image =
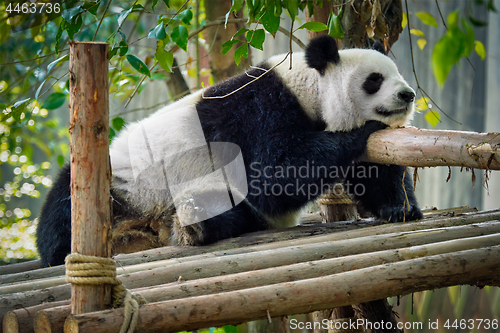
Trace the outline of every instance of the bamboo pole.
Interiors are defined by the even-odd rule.
[[[328,248],[329,244],[341,244],[353,239],[352,253],[345,252],[345,255],[359,253],[360,248],[368,251],[367,245],[375,237],[377,242],[382,240],[387,244],[388,239],[400,233],[405,233],[418,235],[418,231],[430,233],[428,240],[437,237],[445,237],[449,234],[456,234],[457,238],[478,235],[473,233],[483,232],[484,228],[491,228],[490,233],[495,233],[499,222],[481,223],[479,228],[474,224],[469,225],[471,222],[484,219],[488,220],[494,217],[500,218],[500,212],[491,212],[482,216],[478,215],[462,216],[445,219],[439,219],[430,224],[425,221],[405,224],[383,225],[351,232],[330,234],[310,237],[306,239],[298,239],[253,247],[249,249],[238,249],[234,253],[230,251],[224,251],[197,255],[129,266],[120,267],[117,271],[128,288],[137,288],[144,276],[139,276],[140,272],[155,269],[158,275],[167,266],[177,265],[182,263],[187,271],[182,272],[182,268],[178,268],[179,274],[185,276],[186,272],[191,271],[189,262],[199,260],[204,265],[208,265],[207,269],[214,270],[208,263],[233,258],[241,259],[237,256],[246,254],[250,257],[254,256],[259,265],[264,264],[259,259],[263,253],[268,253],[270,257],[270,262],[280,262],[281,258],[290,262],[313,260],[315,258],[308,258],[307,255],[321,255],[317,251],[327,251],[322,255],[338,255],[338,253],[332,253]],[[65,283],[64,278],[57,278],[20,284],[13,284],[0,287],[0,294],[16,293],[36,289],[42,289],[46,290],[52,285]],[[447,231],[438,231],[436,227],[448,225],[460,224],[455,227],[444,227]],[[153,284],[162,284],[161,277],[157,276],[153,279],[160,281]],[[290,256],[288,251],[298,252],[297,256]],[[35,299],[32,294],[26,301],[31,302]],[[129,285],[131,280],[138,279],[133,285]],[[9,298],[8,294],[0,299]],[[2,306],[0,302],[0,315],[2,310]],[[397,235],[394,239],[398,242]],[[341,239],[340,243],[334,243]],[[31,306],[37,303],[25,305]],[[307,252],[308,247],[312,250]],[[441,238],[435,241],[444,240]]]
[[[409,260],[401,262],[376,266],[333,275],[230,292],[147,304],[141,307],[137,330],[144,333],[191,330],[199,328],[241,323],[246,321],[266,318],[269,312],[272,317],[301,313],[359,303],[425,290],[461,284],[475,284],[481,279],[493,285],[500,285],[500,263],[498,259],[500,252],[500,245],[488,248],[476,249]],[[100,333],[117,333],[123,318],[123,308],[80,315],[69,316],[65,324],[65,332],[78,333],[94,332],[98,326]]]
[[[109,155],[109,109],[108,66],[108,44],[91,42],[82,43],[70,42],[70,61],[69,65],[70,81],[70,98],[71,120],[69,129],[71,136],[71,189],[72,231],[71,250],[81,254],[102,257],[110,257],[111,253],[108,245],[108,241],[111,225],[111,208],[110,189],[111,175]],[[76,314],[109,308],[111,304],[111,285],[72,285],[72,313]]]
[[[459,131],[435,130],[420,129],[413,127],[404,127],[406,128],[389,129],[373,133],[368,139],[366,160],[382,164],[392,164],[416,167],[452,166],[460,166],[478,169],[500,170],[500,133],[483,133]]]
[[[192,250],[197,254],[211,252],[217,250],[241,248],[245,251],[249,243],[253,245],[270,243],[280,241],[285,241],[318,235],[330,234],[334,232],[352,230],[383,224],[379,221],[371,219],[364,219],[356,221],[346,221],[333,224],[329,223],[321,223],[321,217],[314,214],[305,214],[302,222],[308,225],[295,228],[269,230],[264,232],[258,232],[247,234],[239,238],[220,241],[215,245],[200,247],[167,247],[176,251],[174,255],[149,259],[148,252],[156,250],[148,250],[126,255],[119,255],[115,257],[118,266],[121,267],[163,259],[169,259],[172,257],[184,257],[189,255]],[[19,283],[25,281],[29,281],[61,276],[65,274],[65,269],[64,265],[42,268],[26,271],[22,271],[17,269],[11,273],[0,276],[0,285],[5,285],[11,283]],[[458,216],[464,213],[477,212],[477,209],[466,207],[459,207],[451,209],[433,210],[423,211],[426,220],[447,216]],[[20,264],[14,264],[9,266],[15,266]]]
[[[232,291],[275,284],[285,282],[295,281],[335,274],[362,268],[428,256],[496,245],[500,245],[500,234],[491,235],[454,240],[394,250],[388,250],[314,261],[233,274],[206,278],[132,290],[133,293],[137,293],[144,297],[149,303]],[[60,319],[70,314],[70,306],[69,305],[41,311],[35,317],[35,333],[63,331],[63,324]]]

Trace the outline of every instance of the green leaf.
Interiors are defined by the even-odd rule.
[[[61,20],[58,30],[56,34],[55,41],[55,48],[56,54],[59,54],[59,48],[60,38],[61,38],[64,31],[65,31],[68,24],[65,20]]]
[[[60,168],[62,168],[65,162],[65,159],[63,155],[58,155],[57,158],[57,162]]]
[[[193,14],[190,8],[187,9],[181,12],[178,16],[179,19],[183,21],[186,25],[190,25],[190,22],[193,17]]]
[[[118,26],[120,27],[129,14],[133,11],[134,7],[131,7],[130,9],[124,10],[119,14],[118,19]]]
[[[132,67],[136,69],[139,73],[143,74],[151,78],[151,74],[148,67],[146,65],[141,59],[136,56],[132,54],[130,54],[126,56],[126,58]]]
[[[168,9],[169,7],[170,9],[170,2],[169,4],[170,0],[163,0],[163,1]]]
[[[415,29],[410,29],[410,33],[417,36],[421,37],[425,37],[425,35],[421,30]]]
[[[84,10],[81,5],[80,6],[65,10],[62,15],[62,16],[67,22],[71,24],[76,15],[77,15],[84,11]]]
[[[53,67],[60,63],[64,62],[69,60],[69,54],[67,54],[51,62],[47,67],[47,73],[49,73]]]
[[[403,13],[402,18],[402,28],[404,29],[406,26],[408,21],[407,18],[407,14],[405,13]]]
[[[417,16],[424,24],[436,27],[437,28],[438,26],[436,21],[434,17],[430,14],[426,12],[417,12],[416,14]]]
[[[447,19],[448,25],[448,29],[451,29],[458,28],[458,22],[459,20],[458,13],[459,15],[458,10],[455,10],[448,15]]]
[[[116,118],[112,119],[112,125],[115,130],[120,131],[124,126],[126,122],[125,121],[122,117],[114,117]]]
[[[242,8],[244,1],[245,0],[232,0],[232,6],[229,12],[233,12],[236,13]]]
[[[163,80],[167,79],[168,76],[162,73],[154,73],[153,75],[152,73],[151,79],[154,80]]]
[[[39,95],[43,86],[47,81],[48,79],[53,78],[55,77],[52,76],[48,76],[40,85],[37,89],[36,93],[35,94],[35,99],[38,99],[39,97]]]
[[[186,27],[182,25],[177,26],[179,27],[175,27],[172,31],[170,36],[173,41],[181,48],[186,51],[187,51],[188,36],[188,32]]]
[[[234,34],[232,38],[234,39],[235,38],[251,30],[244,28],[239,29],[235,34]]]
[[[471,16],[469,16],[469,19],[472,24],[477,27],[486,27],[488,24],[489,23],[475,18]]]
[[[288,11],[292,20],[293,21],[298,14],[300,0],[284,0],[284,6]]]
[[[461,56],[468,57],[474,49],[475,45],[475,35],[474,30],[472,26],[468,21],[464,19],[462,23],[465,28],[464,41],[464,50]]]
[[[28,98],[24,99],[20,101],[15,102],[13,106],[15,108],[16,108],[25,103],[29,101],[32,98]]]
[[[255,31],[256,32],[250,31],[247,35],[247,39],[252,47],[257,48],[255,49],[263,50],[263,44],[265,40],[265,32],[263,29],[259,29]]]
[[[483,60],[485,59],[486,53],[484,45],[481,41],[476,41],[475,44],[475,51],[481,58]]]
[[[154,13],[154,7],[157,5],[158,1],[159,0],[153,0],[152,3],[152,10]]]
[[[461,51],[460,44],[462,44],[449,33],[448,33],[440,39],[435,45],[432,54],[431,63],[434,75],[438,83],[442,87],[450,71],[453,66],[460,58]]]
[[[425,116],[426,121],[434,127],[440,122],[440,115],[438,112],[434,111],[428,111]]]
[[[276,17],[272,12],[267,11],[262,17],[261,19],[261,23],[263,24],[264,29],[274,36],[278,30],[280,25],[280,17]]]
[[[149,35],[148,33],[148,38],[150,38],[163,39],[167,37],[165,30],[165,29],[162,22],[160,22],[157,26],[150,30]]]
[[[155,58],[163,69],[168,72],[172,72],[172,67],[174,58],[172,53],[165,50],[164,47],[164,42],[160,39],[157,43],[157,49],[155,54]]]
[[[494,0],[490,0],[488,3],[487,9],[490,11],[497,12],[497,8],[495,7]]]
[[[124,56],[128,51],[128,45],[125,39],[122,39],[119,44],[119,49],[118,54],[119,52],[119,56]]]
[[[113,140],[116,135],[116,133],[113,128],[109,128],[109,138],[110,144],[112,140]]]
[[[330,36],[337,39],[343,39],[344,37],[344,33],[341,24],[339,16],[337,15],[332,11],[328,19],[328,30],[329,28],[328,35]]]
[[[81,15],[78,15],[76,18],[74,23],[67,25],[66,30],[71,41],[72,40],[74,39],[74,35],[79,31],[83,23],[83,20]]]
[[[87,11],[95,16],[101,3],[101,1],[99,0],[97,1],[88,1],[84,2],[83,7],[84,10],[88,10]]]
[[[55,92],[57,93],[53,93],[47,97],[42,106],[42,108],[48,109],[48,110],[60,108],[64,103],[66,99],[66,95],[67,94]]]
[[[328,29],[328,26],[323,23],[319,22],[307,22],[299,27],[297,30],[301,29],[305,29],[311,31],[323,31]]]
[[[241,61],[242,57],[248,58],[248,44],[245,43],[236,49],[234,56],[235,62],[237,66],[238,66]]]
[[[221,45],[222,47],[221,53],[223,54],[227,54],[234,44],[235,44],[242,41],[238,40],[229,40],[227,41]]]

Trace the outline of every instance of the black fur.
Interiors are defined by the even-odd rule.
[[[327,67],[328,63],[338,64],[340,62],[340,58],[337,45],[335,39],[327,35],[323,35],[318,37],[311,40],[306,49],[305,55],[308,66],[317,70],[323,76]]]
[[[378,73],[371,73],[365,80],[362,86],[363,90],[369,95],[374,94],[379,91],[380,88],[384,80],[384,78],[382,74]]]
[[[385,55],[387,55],[387,53],[384,46],[381,42],[378,41],[374,43],[373,48],[375,50]]]

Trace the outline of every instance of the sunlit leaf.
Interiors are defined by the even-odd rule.
[[[481,41],[476,41],[475,44],[475,51],[481,58],[483,60],[485,59],[486,53],[484,45]]]
[[[69,54],[66,54],[66,55],[59,58],[51,62],[47,67],[47,72],[50,72],[53,67],[58,64],[69,60]]]
[[[311,31],[323,31],[328,29],[328,26],[321,22],[307,22],[299,27],[297,30],[301,29],[305,29]]]
[[[421,30],[415,29],[410,29],[410,33],[417,36],[424,37],[425,37],[425,35]]]
[[[447,19],[448,25],[448,29],[453,29],[458,27],[459,16],[457,15],[459,14],[458,10],[455,10],[448,15]]]
[[[132,7],[126,10],[123,10],[119,15],[117,21],[118,19],[118,26],[121,26],[126,18],[132,12],[134,8]]]
[[[460,58],[461,49],[460,46],[460,42],[452,37],[450,34],[446,34],[435,44],[432,55],[431,62],[434,75],[439,85],[443,86],[450,71],[453,66]]]
[[[417,42],[418,45],[421,50],[424,48],[427,43],[427,40],[426,40],[422,38],[420,39],[418,39]]]
[[[426,97],[421,97],[415,101],[415,111],[419,112],[427,110],[429,107],[429,99]]]
[[[160,39],[157,43],[157,51],[156,49],[155,57],[158,62],[162,68],[163,69],[168,72],[172,72],[172,67],[174,58],[172,53],[165,50],[164,47],[164,42]]]
[[[159,24],[149,31],[148,38],[150,38],[163,39],[167,37],[163,23],[164,22],[160,22]]]
[[[425,116],[426,121],[434,127],[440,122],[440,115],[438,112],[434,111],[428,111]]]
[[[136,56],[132,54],[130,54],[126,56],[126,58],[132,67],[136,69],[139,73],[143,74],[149,77],[151,77],[151,75],[149,69],[146,65],[141,59]]]
[[[20,101],[15,102],[13,106],[15,108],[16,108],[25,103],[29,101],[32,98],[28,98],[24,99]]]
[[[403,13],[402,18],[402,28],[404,29],[406,26],[408,21],[407,18],[407,14],[405,13]]]
[[[434,17],[430,14],[426,12],[417,12],[416,14],[417,16],[424,24],[436,27],[438,27],[437,23]]]

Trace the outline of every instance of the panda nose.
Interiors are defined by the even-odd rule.
[[[413,102],[415,97],[415,94],[413,92],[409,91],[401,91],[403,92],[399,92],[398,96],[404,101],[408,103]]]

